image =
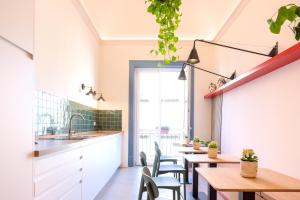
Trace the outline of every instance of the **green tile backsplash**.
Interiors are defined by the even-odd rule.
[[[82,114],[85,118],[85,120],[75,117],[72,121],[72,130],[75,130],[77,132],[82,132],[102,130],[111,130],[122,131],[122,110],[98,110],[63,98],[52,95],[43,91],[37,91],[35,96],[34,123],[34,131],[36,136],[52,134],[57,134],[66,133],[68,129],[69,120],[72,114],[77,113]]]
[[[120,110],[99,110],[99,129],[102,130],[121,130],[122,128],[122,111]]]

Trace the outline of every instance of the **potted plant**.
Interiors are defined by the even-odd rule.
[[[176,46],[179,40],[178,36],[176,36],[176,31],[180,24],[182,15],[180,9],[182,3],[181,0],[145,0],[145,2],[148,6],[146,11],[155,16],[155,22],[159,25],[158,40],[158,48],[150,51],[156,55],[162,55],[166,64],[177,61],[180,58],[175,54],[178,48]]]
[[[216,142],[215,141],[211,141],[208,145],[208,157],[211,158],[217,158],[218,150],[218,146]]]
[[[193,147],[195,150],[199,150],[201,145],[201,140],[197,137],[193,139]]]
[[[245,177],[246,178],[255,178],[257,175],[258,162],[258,158],[253,150],[254,149],[245,149],[244,148],[243,153],[241,160],[241,166],[240,164],[241,170],[241,176]]]

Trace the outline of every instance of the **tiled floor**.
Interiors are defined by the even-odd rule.
[[[141,167],[134,167],[130,168],[120,168],[112,178],[110,182],[109,183],[95,199],[96,200],[137,200],[141,174]],[[159,200],[168,200],[172,199],[172,194],[170,191],[166,190],[160,190],[160,196]],[[195,199],[191,196],[191,184],[187,185],[187,200],[191,200]],[[198,191],[205,191],[206,189],[206,184],[202,184],[204,181],[200,179],[199,185],[201,185],[201,186]],[[143,200],[147,199],[145,193],[143,196]]]

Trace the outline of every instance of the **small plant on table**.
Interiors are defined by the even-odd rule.
[[[211,158],[217,158],[218,150],[218,145],[215,141],[211,141],[208,145],[208,157]]]
[[[241,160],[241,176],[248,178],[254,178],[257,176],[258,162],[258,158],[255,154],[254,150],[252,149],[244,149],[243,152]]]
[[[200,138],[197,137],[193,139],[193,147],[195,150],[199,150],[201,145],[201,141]]]

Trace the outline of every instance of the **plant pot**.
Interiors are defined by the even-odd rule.
[[[217,148],[208,148],[208,157],[211,158],[217,158],[218,150]]]
[[[258,162],[243,161],[242,160],[240,164],[241,170],[241,172],[240,173],[242,177],[249,178],[256,178],[257,174],[258,164]]]
[[[193,147],[195,150],[199,150],[201,145],[201,143],[199,142],[193,142]]]

